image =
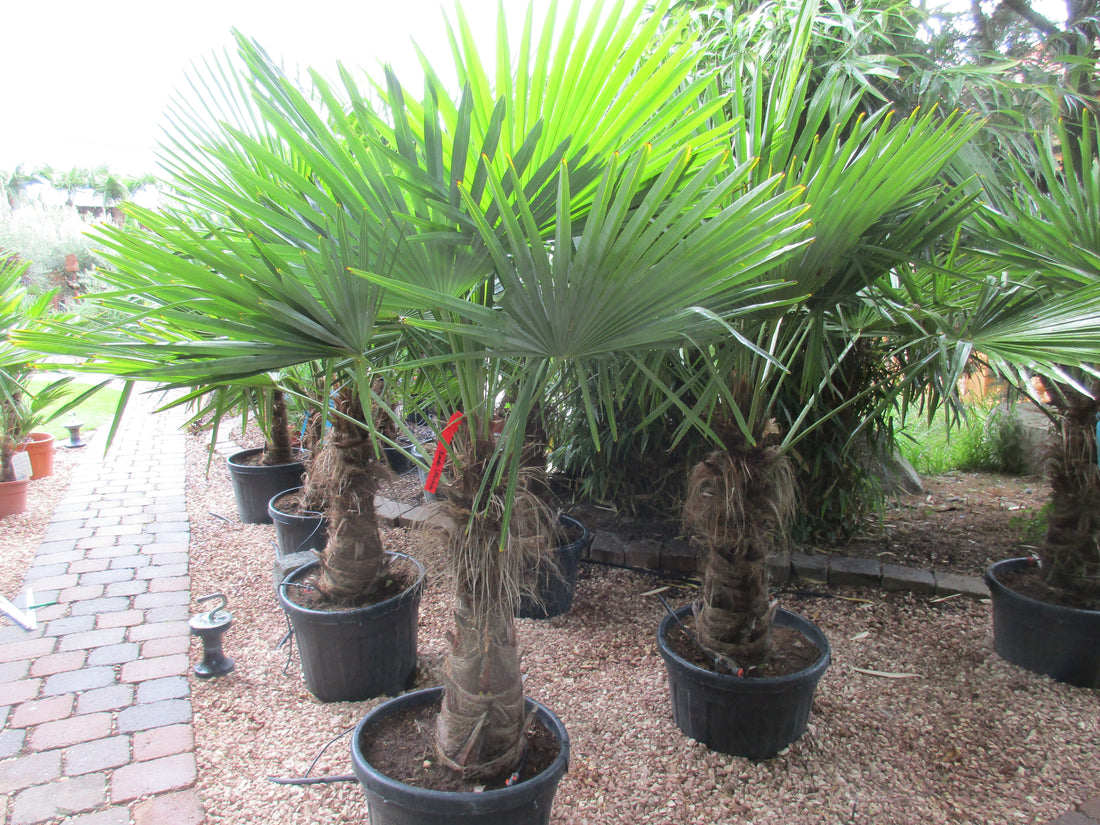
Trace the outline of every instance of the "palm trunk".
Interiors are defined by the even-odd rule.
[[[1047,532],[1040,550],[1046,582],[1072,599],[1081,601],[1094,607],[1100,606],[1100,469],[1097,462],[1096,428],[1100,402],[1069,388],[1063,388],[1065,401],[1060,442],[1051,462],[1051,504]]]
[[[263,461],[264,465],[272,466],[290,463],[293,459],[288,414],[285,396],[281,390],[274,390],[272,401],[271,440],[265,451]]]
[[[684,512],[686,524],[703,547],[705,555],[702,601],[697,610],[696,627],[699,644],[717,656],[732,672],[761,664],[770,656],[776,602],[770,597],[767,558],[792,517],[794,501],[794,477],[789,460],[771,448],[754,448],[713,452],[693,468]]]
[[[477,496],[495,444],[470,435],[480,432],[476,422],[469,422],[469,429],[461,429],[455,443],[461,473],[448,488],[447,503],[457,524],[470,526],[452,533],[451,549],[455,580],[455,632],[447,635],[452,646],[441,673],[445,691],[436,731],[436,750],[441,761],[470,779],[490,780],[509,775],[521,761],[526,744],[527,717],[515,627],[514,612],[527,566],[550,534],[546,509],[531,492],[524,472],[515,498],[507,535],[503,537],[502,500],[495,497],[486,503]]]
[[[318,587],[333,602],[356,604],[368,601],[376,595],[388,566],[380,535],[374,501],[380,480],[386,472],[366,431],[341,416],[334,416],[332,429],[327,443],[311,466],[310,485],[326,490],[326,516],[329,524],[327,542],[322,561],[322,576]],[[356,398],[341,398],[341,406],[347,415],[358,419],[362,411]]]
[[[456,591],[455,632],[449,635],[451,649],[441,673],[445,691],[436,731],[436,748],[441,761],[470,779],[489,780],[508,774],[518,764],[524,751],[527,720],[512,604],[498,604],[487,610],[476,602],[476,593],[460,581]],[[486,548],[486,560],[501,554],[494,545]]]

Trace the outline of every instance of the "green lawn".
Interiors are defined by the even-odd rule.
[[[113,385],[100,390],[85,401],[75,410],[35,429],[52,434],[58,442],[68,442],[69,432],[65,425],[77,421],[82,424],[81,433],[84,438],[101,426],[108,426],[113,418],[121,392],[119,388]],[[46,409],[53,411],[75,397],[94,386],[100,382],[84,378],[78,378],[68,385],[66,396]],[[46,375],[34,379],[29,383],[32,391],[56,379],[57,375]]]

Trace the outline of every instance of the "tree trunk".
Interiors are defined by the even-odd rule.
[[[335,416],[327,443],[311,466],[310,484],[326,490],[328,530],[327,544],[322,559],[322,574],[319,587],[328,599],[340,604],[359,604],[369,601],[377,595],[388,567],[379,531],[374,501],[380,480],[386,471],[376,454],[367,432],[341,416]],[[343,411],[354,419],[363,414],[356,395],[352,394],[339,400]]]
[[[769,576],[766,560],[790,520],[794,505],[794,476],[788,459],[771,448],[756,448],[714,452],[693,468],[685,508],[685,520],[694,537],[703,545],[705,556],[702,599],[697,609],[696,628],[699,644],[718,657],[724,666],[733,671],[762,664],[771,653],[772,624],[777,604],[769,594]]]
[[[1074,599],[1079,599],[1094,606],[1100,605],[1100,469],[1097,462],[1096,426],[1100,403],[1070,388],[1061,388],[1065,399],[1064,414],[1061,424],[1061,440],[1051,460],[1051,505],[1046,536],[1040,550],[1046,583]]]
[[[293,459],[288,414],[285,397],[282,391],[275,389],[273,393],[272,403],[271,440],[265,452],[262,464],[269,466],[273,466],[290,463]]]
[[[436,748],[441,761],[470,779],[489,780],[511,773],[524,753],[527,720],[512,604],[498,604],[487,610],[474,603],[477,596],[460,582],[456,592],[455,632],[447,635],[452,647],[441,673],[445,691],[436,731]],[[486,560],[501,553],[495,546],[486,548]]]

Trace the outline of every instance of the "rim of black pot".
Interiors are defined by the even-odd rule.
[[[408,692],[380,704],[365,715],[355,728],[352,741],[353,767],[357,775],[363,770],[375,785],[369,789],[386,799],[394,799],[402,805],[406,799],[412,798],[429,804],[439,802],[458,807],[465,803],[483,810],[488,800],[500,800],[503,806],[513,806],[527,797],[533,799],[541,793],[541,784],[533,780],[556,772],[560,778],[567,771],[570,747],[568,732],[559,718],[546,705],[528,696],[524,696],[529,710],[533,706],[539,719],[559,741],[559,753],[549,766],[528,780],[511,786],[478,792],[433,790],[401,782],[379,771],[363,758],[359,744],[362,733],[368,722],[383,719],[410,705],[437,703],[444,690],[441,685]]]
[[[306,511],[306,513],[297,514],[293,514],[275,507],[274,502],[282,496],[292,492],[305,489],[303,484],[287,489],[277,493],[269,499],[268,506],[269,511],[275,512],[285,516],[293,516],[304,518],[324,518],[324,513],[317,511]]]
[[[405,559],[413,564],[417,572],[416,580],[401,592],[378,603],[346,608],[327,610],[316,610],[302,605],[289,599],[286,594],[287,585],[292,584],[297,577],[304,576],[320,565],[320,560],[310,562],[290,572],[276,588],[278,600],[284,609],[290,608],[296,612],[320,619],[326,616],[338,616],[357,611],[370,611],[380,616],[398,609],[407,601],[420,596],[426,575],[424,565],[413,557],[401,552],[386,551],[386,555]]]
[[[675,616],[666,613],[658,628],[658,643],[661,654],[674,660],[678,666],[688,670],[697,679],[716,686],[729,684],[730,680],[735,680],[749,689],[754,686],[769,690],[804,682],[808,678],[820,678],[831,662],[831,648],[826,635],[810,620],[783,608],[777,608],[775,620],[778,626],[797,628],[820,652],[819,658],[810,666],[791,674],[765,677],[739,677],[733,674],[721,674],[688,661],[671,649],[666,640],[667,635],[673,623],[690,613],[693,607],[689,604],[676,609]],[[803,623],[811,630],[810,634],[804,633]],[[795,620],[795,624],[789,623],[788,618]]]
[[[1100,610],[1092,610],[1063,605],[1031,597],[1014,590],[995,577],[996,573],[1020,569],[1026,569],[1033,566],[1031,559],[1027,557],[1001,560],[989,566],[984,573],[984,578],[992,593],[1007,594],[1037,610],[1047,609],[1067,612],[1071,615],[1078,614],[1082,616],[1096,616],[1100,614]]]
[[[240,458],[247,455],[252,455],[264,452],[264,448],[251,448],[238,451],[230,455],[227,459],[228,463],[235,466],[254,466],[252,465],[241,465]],[[264,465],[274,467],[284,467],[296,464],[302,464],[309,455],[309,451],[303,448],[297,447],[292,449],[292,455],[295,456],[292,461],[285,464],[273,465]]]

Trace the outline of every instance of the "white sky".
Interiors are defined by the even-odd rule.
[[[11,172],[18,163],[59,168],[108,165],[115,171],[130,174],[156,171],[153,152],[169,97],[183,84],[185,71],[194,61],[230,45],[229,29],[234,25],[287,65],[313,66],[331,75],[337,60],[375,72],[380,61],[392,62],[406,84],[419,89],[419,73],[411,42],[413,38],[431,55],[440,54],[433,63],[440,72],[450,65],[442,9],[452,10],[454,0],[190,0],[182,4],[152,0],[2,0],[0,47],[0,170]],[[495,30],[497,0],[462,0],[463,8],[491,51]],[[520,25],[527,0],[504,0],[512,28]],[[536,0],[536,7],[544,9],[546,0]]]
[[[420,80],[412,39],[431,54],[438,52],[437,71],[449,67],[442,9],[453,10],[452,0],[193,0],[181,4],[150,0],[4,0],[0,20],[4,35],[0,47],[0,170],[11,171],[20,162],[66,168],[107,164],[115,171],[130,174],[156,171],[152,149],[158,138],[163,113],[174,89],[182,86],[187,67],[200,58],[230,45],[229,29],[234,25],[287,65],[313,66],[331,75],[337,60],[375,72],[380,61],[391,61],[404,81],[418,89]],[[495,33],[497,0],[462,0],[467,16],[492,39]],[[505,0],[511,26],[520,24],[527,3]]]

